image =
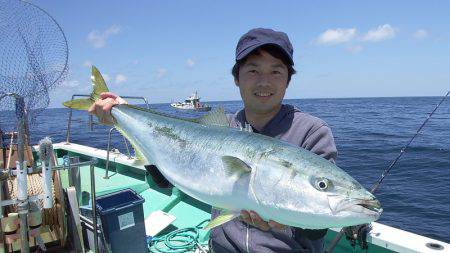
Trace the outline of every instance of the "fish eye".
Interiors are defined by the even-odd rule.
[[[316,179],[315,185],[316,189],[321,190],[319,191],[324,191],[328,189],[331,185],[331,183],[328,179],[324,178],[320,178]]]

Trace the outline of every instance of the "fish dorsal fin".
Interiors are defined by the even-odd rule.
[[[103,77],[102,76],[99,70],[94,66],[92,66],[92,73],[91,78],[93,87],[93,91],[91,94],[91,99],[93,99],[95,101],[100,98],[100,94],[104,92],[108,92],[109,90],[107,87]]]
[[[251,172],[251,167],[245,163],[245,162],[240,159],[236,157],[230,156],[222,156],[222,161],[224,168],[229,176],[236,175],[239,177],[243,175]]]
[[[198,119],[198,123],[205,125],[225,126],[228,127],[229,125],[229,123],[227,117],[223,108],[221,107],[220,107],[216,109],[203,116]]]
[[[205,230],[214,228],[215,227],[219,226],[239,216],[241,212],[237,211],[224,211],[226,212],[221,212],[221,214],[214,219],[209,222],[203,229]]]
[[[252,127],[249,123],[245,122],[245,126],[243,128],[241,125],[240,130],[242,131],[249,132],[253,132],[253,128]]]

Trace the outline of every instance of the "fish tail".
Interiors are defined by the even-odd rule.
[[[93,88],[93,90],[89,98],[75,99],[68,101],[64,102],[63,105],[69,108],[80,110],[88,110],[92,104],[96,101],[100,99],[100,94],[104,92],[108,92],[109,91],[103,78],[99,70],[94,66],[92,66],[92,73],[91,77]]]

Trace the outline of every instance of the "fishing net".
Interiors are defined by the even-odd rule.
[[[0,0],[0,32],[1,36],[0,47],[0,130],[7,131],[13,131],[17,126],[17,118],[26,111],[28,126],[33,126],[36,122],[36,117],[50,104],[49,91],[62,83],[68,73],[68,45],[64,34],[61,28],[49,14],[37,6],[27,2],[16,0]],[[23,98],[23,103],[17,103],[18,98]]]
[[[17,132],[17,161],[21,162],[32,158],[23,157],[27,150],[30,128],[38,124],[37,116],[50,104],[49,91],[60,85],[66,77],[68,70],[68,47],[66,38],[61,28],[49,14],[40,8],[30,3],[17,0],[0,0],[0,143],[0,148],[3,148],[2,140],[4,136],[1,132]],[[62,221],[63,213],[61,208],[62,198],[53,197],[58,200],[52,209],[43,211],[44,225],[50,225],[54,232],[65,225]],[[32,195],[42,194],[42,180],[39,174],[28,175],[28,193]],[[16,193],[19,186],[17,177],[11,177],[6,185],[6,197],[16,198]],[[11,134],[8,159],[12,157],[14,146],[12,141],[14,134]],[[54,190],[61,189],[59,177],[55,177]],[[60,233],[58,237],[64,244],[64,236]],[[21,248],[28,249],[28,243],[23,243]],[[3,161],[5,161],[5,149],[3,149]],[[17,208],[23,208],[20,203]]]

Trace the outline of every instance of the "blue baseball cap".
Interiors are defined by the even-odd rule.
[[[293,48],[291,43],[286,33],[270,29],[262,28],[256,28],[249,31],[240,38],[237,45],[236,50],[236,61],[243,59],[256,49],[264,45],[273,45],[279,47],[285,54],[289,60],[292,65],[294,65],[293,58]]]

